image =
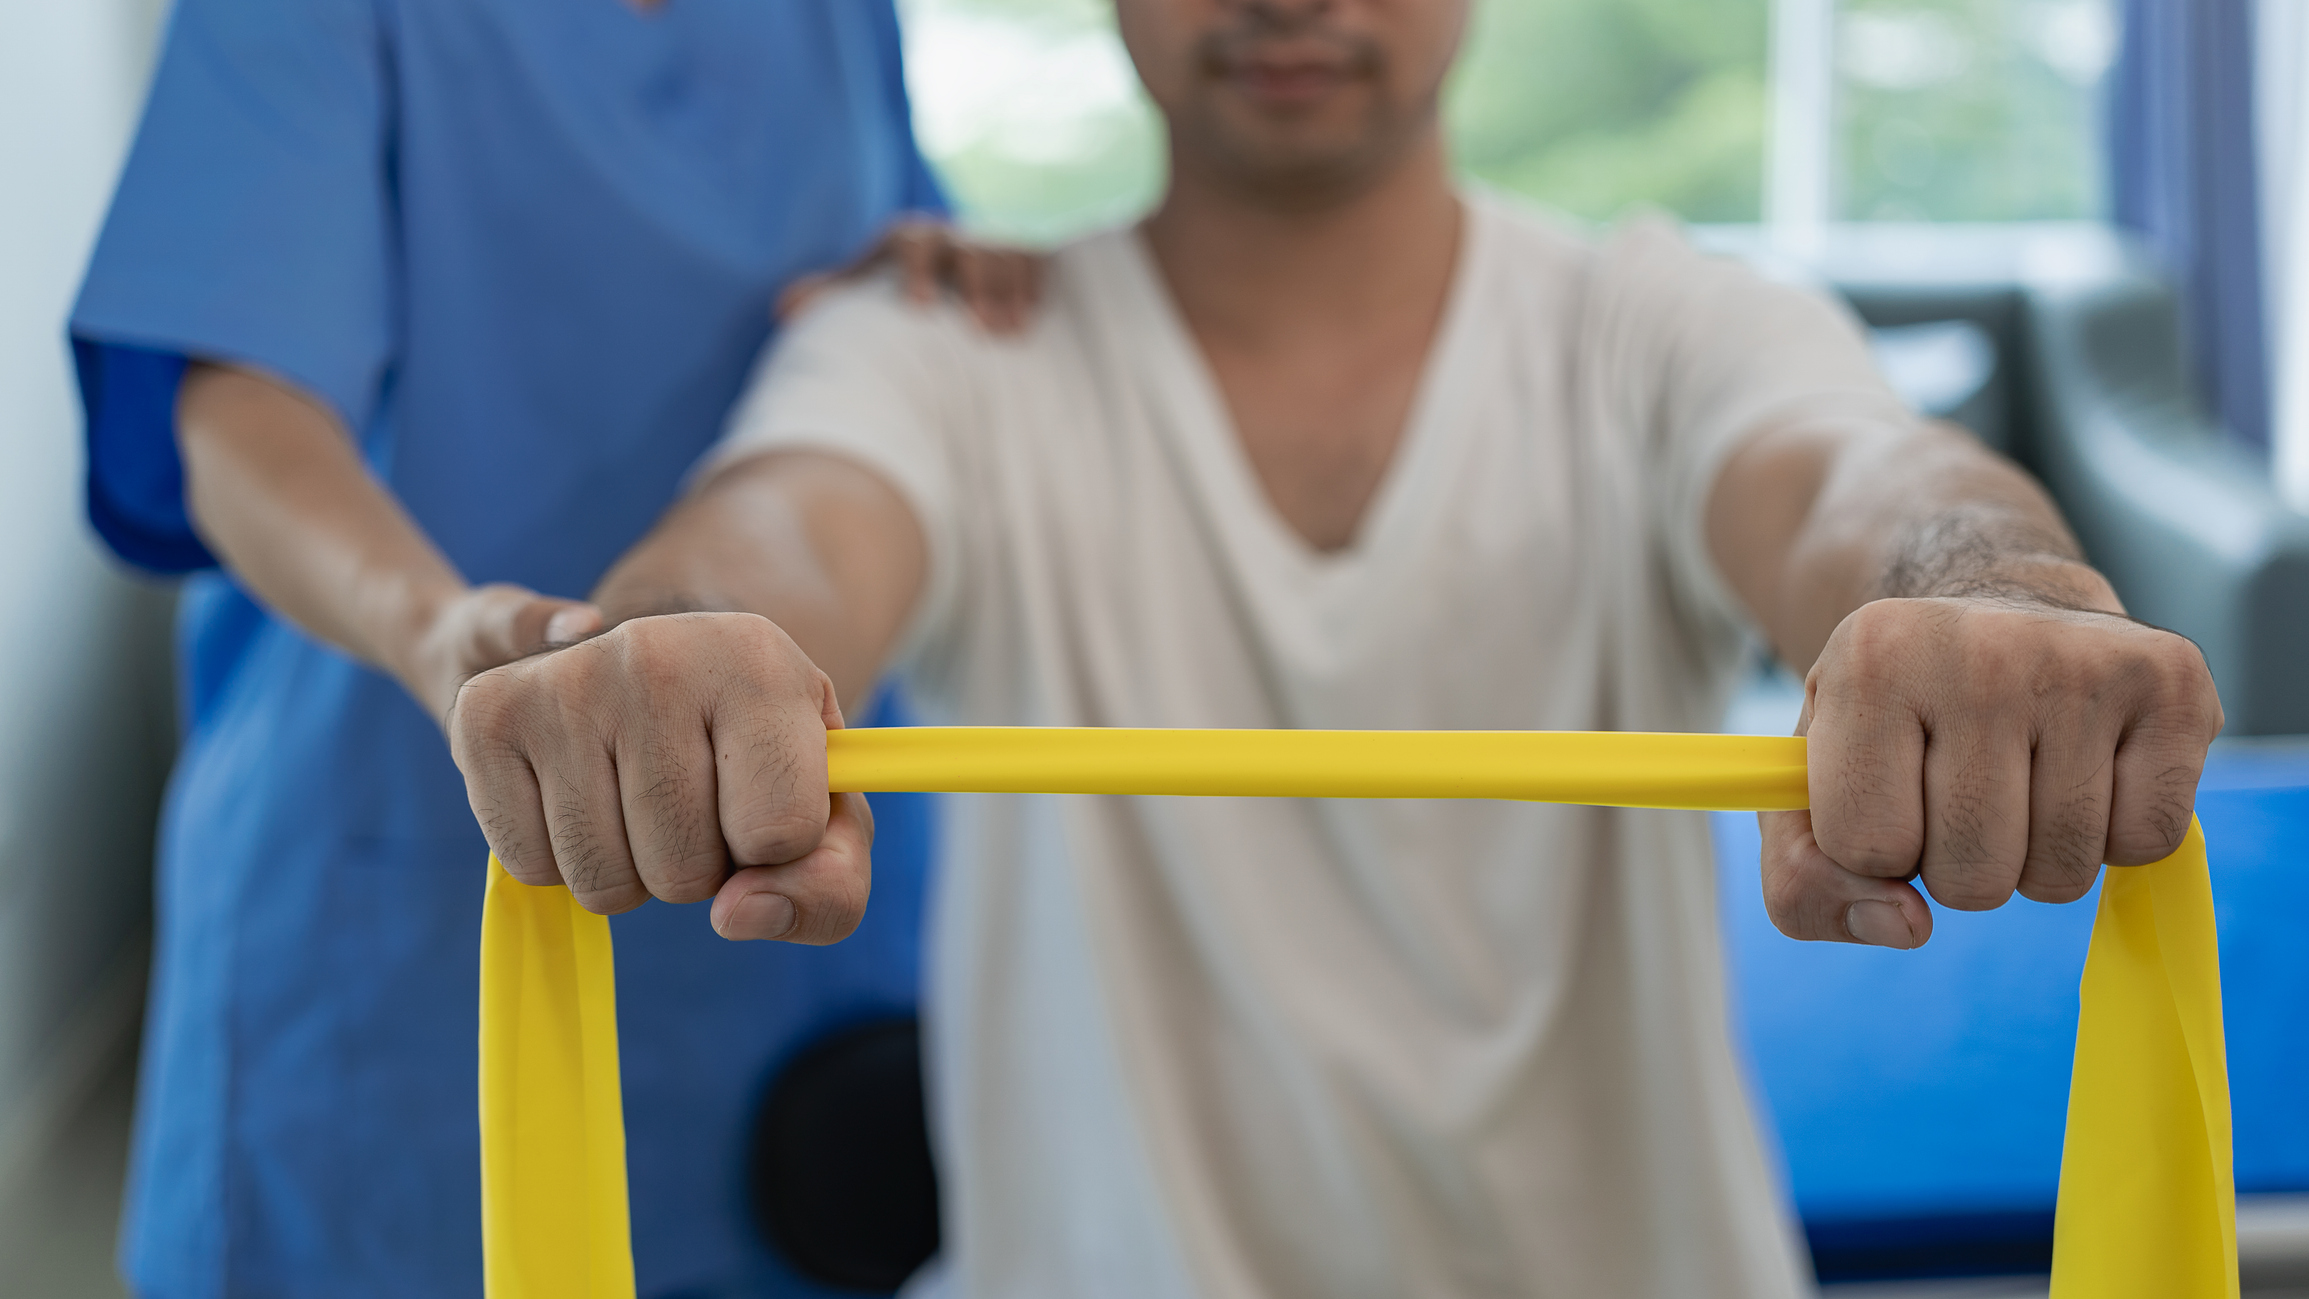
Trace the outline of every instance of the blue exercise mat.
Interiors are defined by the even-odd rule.
[[[1784,1148],[1791,1192],[1823,1279],[2037,1270],[2048,1264],[2080,978],[2097,897],[2061,907],[2016,900],[1993,913],[1935,912],[1934,938],[1916,953],[1787,940],[1770,925],[1757,888],[1759,841],[1754,816],[1718,813],[1715,826],[1735,1014],[1766,1113]],[[2200,787],[2199,813],[2208,838],[2220,939],[2239,1193],[2309,1190],[2309,1107],[2300,1099],[2309,1064],[2309,884],[2302,845],[2309,840],[2309,745],[2220,750]]]

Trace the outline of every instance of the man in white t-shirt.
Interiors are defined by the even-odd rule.
[[[569,884],[596,911],[708,899],[724,936],[834,942],[866,905],[871,824],[862,798],[826,795],[823,734],[887,667],[903,666],[932,720],[981,724],[1207,727],[1711,730],[1751,627],[1809,675],[1813,811],[1766,817],[1765,895],[1790,935],[1915,947],[1932,922],[1914,885],[1959,909],[2082,895],[2102,862],[2145,863],[2176,846],[2220,711],[2201,659],[2184,639],[2129,621],[2035,484],[1958,433],[1920,424],[1884,389],[1850,321],[1829,303],[1691,252],[1665,223],[1640,221],[1600,241],[1453,188],[1437,126],[1437,92],[1462,30],[1463,0],[1119,0],[1123,35],[1171,129],[1169,192],[1145,223],[1059,250],[1030,332],[990,338],[955,312],[909,313],[886,284],[837,291],[769,359],[695,489],[595,595],[623,623],[602,637],[474,678],[450,728],[481,824],[514,875]],[[1499,803],[973,796],[951,800],[927,1017],[947,1248],[935,1284],[965,1296],[1783,1296],[1805,1285],[1728,1048],[1706,826],[1699,815]]]

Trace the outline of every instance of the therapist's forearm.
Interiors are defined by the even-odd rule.
[[[732,465],[682,502],[607,574],[592,596],[608,621],[678,612],[746,612],[777,623],[833,682],[846,710],[856,707],[877,680],[925,577],[926,547],[917,521],[896,492],[868,471],[839,458],[804,453],[762,457]]]
[[[1749,441],[1727,462],[1713,493],[1709,515],[1710,546],[1732,585],[1786,663],[1800,673],[1808,669],[1843,620],[1862,605],[1881,598],[1992,597],[2049,608],[2123,612],[2107,581],[2085,563],[2075,539],[2044,490],[2023,472],[1954,428],[1920,422],[1908,428],[1793,427],[1767,431]]]
[[[402,674],[410,649],[445,603],[463,590],[465,582],[367,470],[346,431],[325,407],[275,381],[241,370],[196,363],[183,380],[178,402],[179,439],[193,524],[204,541],[251,591],[304,630],[374,665]]]
[[[250,592],[303,630],[396,677],[437,720],[445,714],[463,677],[529,651],[556,611],[578,607],[512,587],[471,588],[361,461],[349,434],[323,405],[281,381],[245,370],[197,363],[188,370],[177,397],[178,439],[186,474],[186,496],[194,529]]]

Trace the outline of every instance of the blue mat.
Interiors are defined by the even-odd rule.
[[[1823,1280],[2038,1270],[2047,1265],[2081,972],[2097,896],[2063,908],[2017,900],[1993,913],[1935,912],[1935,937],[1913,953],[1789,941],[1773,928],[1760,902],[1755,818],[1721,813],[1714,819],[1735,1015],[1767,1114],[1784,1148],[1791,1192]],[[2198,807],[2208,838],[2220,939],[2239,1192],[2309,1191],[2309,795],[2309,746],[2223,749],[2208,769]]]

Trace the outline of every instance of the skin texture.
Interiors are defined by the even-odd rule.
[[[1127,0],[1117,7],[1121,29],[1153,98],[1171,125],[1171,186],[1144,228],[1147,243],[1232,415],[1238,439],[1277,513],[1316,551],[1348,547],[1394,455],[1447,299],[1464,216],[1449,181],[1438,123],[1438,95],[1463,21],[1456,5],[1183,4]]]
[[[1915,884],[1955,910],[1993,909],[2017,892],[2036,901],[2071,902],[2091,888],[2101,863],[2141,865],[2171,853],[2185,835],[2206,750],[2223,718],[2204,659],[2187,639],[2129,620],[2105,579],[2088,567],[2052,503],[2031,479],[1960,431],[1923,424],[1908,428],[1791,427],[1761,431],[1729,459],[1709,500],[1709,538],[1720,567],[1790,666],[1808,670],[1800,732],[1810,736],[1811,810],[1762,815],[1764,900],[1776,924],[1791,936],[1912,947],[1929,939],[1933,920]]]
[[[177,432],[190,515],[201,539],[252,592],[303,630],[391,674],[436,718],[445,718],[461,685],[475,673],[590,635],[605,624],[595,606],[500,583],[473,586],[460,575],[360,461],[349,432],[329,409],[287,380],[247,368],[194,363],[178,391]],[[970,242],[934,218],[910,217],[893,222],[878,242],[849,267],[799,280],[780,297],[780,312],[798,309],[831,283],[893,266],[913,299],[926,302],[953,290],[990,332],[1021,329],[1039,290],[1039,259],[1024,253]]]
[[[1949,906],[1985,909],[2012,895],[2071,900],[2091,884],[2099,862],[2145,863],[2177,847],[2220,708],[2200,655],[2182,638],[2130,621],[2033,482],[1958,431],[1905,422],[1759,427],[1728,460],[1706,504],[1709,544],[1722,571],[1788,662],[1806,668],[1813,810],[1765,817],[1764,895],[1780,928],[1797,937],[1915,947],[1931,932],[1919,884]],[[725,937],[823,941],[854,928],[866,901],[871,825],[824,790],[823,733],[876,677],[924,580],[924,539],[900,497],[863,467],[829,456],[781,453],[729,465],[623,559],[594,595],[614,629],[580,646],[481,673],[462,692],[449,730],[476,812],[508,868],[534,883],[566,877],[597,910],[714,895],[714,924]],[[1171,188],[1144,233],[1220,388],[1269,501],[1314,550],[1348,546],[1391,460],[1448,291],[1461,225],[1437,125],[1436,94],[1466,18],[1458,0],[1117,0],[1122,34],[1171,130]]]
[[[203,540],[251,590],[307,631],[394,675],[435,718],[446,714],[458,688],[472,673],[521,656],[551,642],[573,640],[600,627],[598,611],[577,601],[551,599],[507,583],[470,587],[362,464],[346,431],[327,408],[280,380],[249,371],[196,364],[188,370],[177,396],[178,436],[191,518]]]

